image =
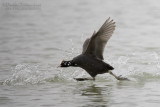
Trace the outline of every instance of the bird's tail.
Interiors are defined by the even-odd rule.
[[[110,70],[114,70],[114,68],[112,66],[108,65],[108,69]]]

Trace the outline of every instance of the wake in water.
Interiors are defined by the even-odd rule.
[[[60,82],[73,81],[77,82],[72,78],[90,77],[89,76],[84,70],[78,68],[62,69],[61,68],[57,69],[57,67],[53,67],[49,66],[41,65],[19,64],[12,70],[12,75],[0,83],[2,85],[19,85],[38,84],[43,84],[49,82]],[[131,53],[127,55],[116,57],[117,56],[108,55],[111,56],[104,59],[109,59],[105,62],[107,62],[114,66],[115,70],[113,72],[117,75],[122,75],[128,78],[133,81],[140,81],[155,80],[160,79],[160,58],[158,54],[159,53],[153,52],[139,52],[135,53]],[[72,49],[67,49],[72,51],[70,52],[67,51],[63,56],[65,58],[71,58],[77,54],[77,52],[80,52],[80,48],[75,49],[74,46],[72,39],[70,40]],[[108,74],[102,74],[104,75],[99,75],[96,77],[96,81],[106,82],[109,81],[118,81]],[[62,51],[64,52],[62,49],[57,49]]]
[[[63,69],[57,69],[56,67],[52,67],[52,68],[48,66],[46,67],[44,67],[36,65],[23,64],[19,64],[12,70],[13,74],[3,82],[0,84],[7,85],[18,85],[37,84],[43,84],[47,82],[57,82],[76,81],[72,78],[79,77],[89,77],[89,76],[84,70],[80,69],[72,69],[72,68],[64,71]],[[148,60],[151,62],[145,63],[144,62],[143,57],[136,59],[134,58],[139,56],[139,54],[135,54],[132,56],[120,56],[117,60],[113,62],[109,62],[110,63],[112,63],[115,67],[116,68],[113,72],[119,75],[121,74],[127,77],[133,81],[140,81],[155,80],[160,79],[160,66],[158,54],[154,52],[154,53],[149,54],[147,53],[145,57],[148,57]],[[107,74],[102,74],[104,75],[98,75],[96,81],[100,81],[104,82],[109,81],[118,81],[111,76]],[[137,65],[136,65],[132,63],[137,62]],[[110,58],[111,61],[114,60]]]

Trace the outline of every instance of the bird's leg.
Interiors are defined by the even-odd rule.
[[[128,80],[129,82],[129,79],[121,76],[122,75],[118,76],[117,76],[114,74],[109,70],[108,73],[109,73],[113,76],[118,80]]]

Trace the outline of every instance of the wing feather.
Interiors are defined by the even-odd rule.
[[[105,46],[108,41],[112,35],[115,29],[115,23],[112,19],[111,21],[110,18],[108,18],[98,31],[97,34],[95,31],[93,34],[90,39],[85,40],[87,41],[87,45],[85,45],[85,50],[83,46],[83,54],[91,54],[97,57],[98,58],[103,60],[103,54]]]
[[[86,50],[90,40],[90,38],[87,38],[84,43],[83,46],[82,55]]]
[[[84,54],[86,51],[90,41],[90,38],[87,38],[84,43],[83,46],[82,54]],[[93,35],[97,34],[96,33],[96,31],[94,31]]]

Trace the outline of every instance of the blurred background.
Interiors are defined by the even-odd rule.
[[[160,86],[157,80],[160,80],[160,36],[160,11],[159,0],[79,0],[28,0],[0,0],[0,85],[0,106],[36,106],[99,106],[112,106],[117,107],[124,106],[156,106],[160,105],[159,101],[160,91]],[[72,78],[77,77],[89,77],[89,75],[83,70],[79,68],[72,68],[62,69],[57,67],[63,59],[68,60],[81,53],[83,43],[85,39],[91,36],[94,30],[98,30],[108,17],[112,18],[116,23],[116,29],[113,35],[107,44],[104,54],[105,62],[111,64],[115,69],[113,72],[118,75],[122,75],[130,78],[133,82],[120,82],[116,80],[111,76],[107,74],[99,75],[96,81],[77,82]]]

